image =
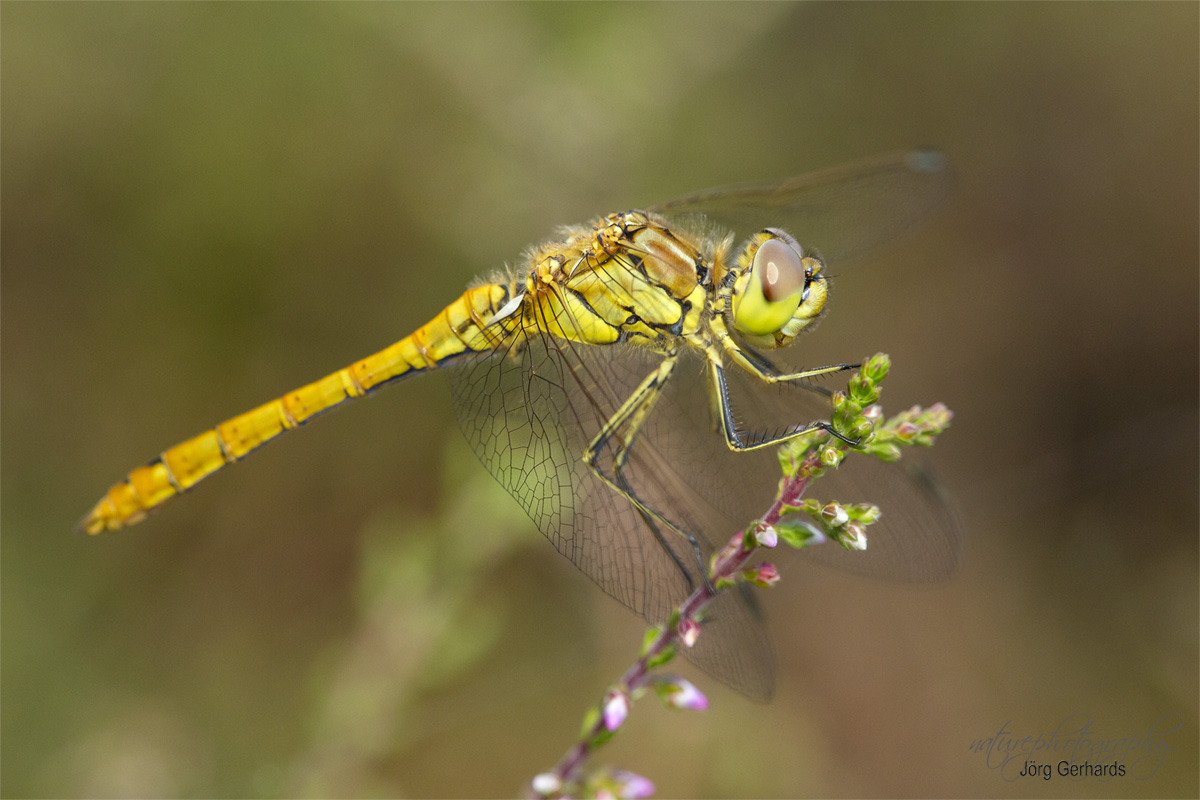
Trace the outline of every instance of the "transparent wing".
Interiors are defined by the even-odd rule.
[[[576,346],[535,332],[507,352],[474,356],[453,366],[448,375],[461,428],[485,467],[514,496],[553,545],[609,594],[651,622],[660,623],[703,580],[689,542],[663,527],[656,532],[625,498],[603,483],[581,459],[596,432],[653,368],[655,357],[632,348]],[[714,603],[705,632],[687,657],[716,678],[754,699],[768,700],[774,687],[774,663],[770,645],[753,604],[741,593],[726,593]],[[741,526],[710,504],[679,473],[667,454],[656,447],[656,435],[632,449],[626,473],[641,500],[691,531],[700,541],[706,560],[716,543],[724,544]],[[651,417],[651,434],[662,425]]]
[[[898,464],[887,464],[863,455],[851,454],[838,470],[830,470],[811,486],[806,496],[846,503],[872,503],[882,508],[882,518],[868,529],[868,550],[851,552],[830,543],[804,550],[805,557],[851,572],[889,580],[924,583],[946,580],[955,573],[961,559],[964,540],[961,523],[932,476],[909,451]],[[776,448],[737,453],[728,449],[706,405],[706,378],[697,357],[679,365],[655,413],[661,417],[650,429],[656,448],[670,454],[679,479],[696,489],[727,517],[739,521],[739,527],[763,514],[773,500],[781,474]],[[832,375],[819,384],[766,385],[739,369],[727,370],[732,407],[739,425],[751,431],[778,432],[792,425],[830,419],[831,405],[826,389],[840,387],[845,380]]]
[[[700,191],[651,207],[647,210],[676,220],[703,221],[729,228],[743,238],[767,226],[783,228],[795,236],[802,245],[816,249],[829,263],[840,263],[861,255],[898,236],[930,212],[949,195],[954,181],[945,155],[933,150],[917,150],[785,179],[731,185]]]
[[[518,501],[553,545],[610,595],[651,622],[660,624],[702,579],[689,543],[661,527],[656,533],[627,500],[598,479],[580,458],[595,433],[654,366],[655,357],[633,348],[576,346],[536,334],[509,353],[475,356],[450,370],[451,385],[462,430],[485,466]],[[685,356],[640,432],[625,473],[633,490],[649,505],[697,537],[705,558],[770,506],[781,476],[774,448],[742,453],[730,451],[712,423],[701,359]],[[852,455],[838,471],[829,471],[809,492],[817,499],[875,503],[883,509],[883,518],[869,529],[869,548],[863,552],[849,552],[831,543],[803,551],[807,557],[851,572],[904,581],[939,581],[955,573],[964,541],[957,518],[929,479],[916,478],[902,465],[887,465],[870,458]],[[768,700],[774,687],[774,658],[757,609],[746,594],[725,593],[713,605],[703,637],[687,657],[714,677],[755,699]],[[828,396],[799,387],[769,386],[731,372],[731,389],[738,418],[748,427],[779,426],[829,418]]]

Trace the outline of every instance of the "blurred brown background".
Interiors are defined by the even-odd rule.
[[[843,274],[829,319],[802,343],[815,363],[887,350],[897,366],[884,395],[891,409],[944,400],[958,415],[933,455],[969,528],[969,560],[951,586],[912,589],[783,561],[784,584],[766,597],[782,669],[775,703],[759,707],[697,675],[714,708],[685,718],[644,701],[601,759],[652,777],[663,796],[1197,796],[1198,25],[1197,4],[430,5],[2,4],[2,14],[2,789],[4,796],[510,796],[568,747],[583,711],[634,655],[642,626],[559,558],[465,449],[439,377],[406,382],[286,438],[128,533],[89,540],[70,529],[113,480],[177,440],[391,343],[431,317],[469,282],[562,225],[714,184],[792,174],[917,145],[938,145],[954,159],[959,193],[918,232]],[[1005,726],[1014,737],[1051,733],[1076,714],[1100,741],[1178,727],[1135,780],[1012,780],[1024,758],[998,770],[970,745]],[[836,304],[848,296],[874,316],[839,318]]]

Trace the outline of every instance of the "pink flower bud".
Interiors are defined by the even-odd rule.
[[[693,647],[701,631],[700,625],[692,619],[686,619],[681,621],[678,630],[680,639],[685,646],[689,648]]]
[[[672,708],[704,711],[708,706],[707,698],[689,681],[679,676],[672,676],[661,679],[655,688],[664,703]]]
[[[623,770],[613,770],[612,775],[618,786],[619,797],[625,800],[642,800],[653,795],[655,787],[652,781],[640,775]]]
[[[778,534],[774,527],[767,525],[760,525],[756,528],[755,537],[758,545],[768,548],[774,548],[778,543]]]
[[[603,718],[606,729],[615,732],[622,725],[628,714],[628,698],[623,692],[612,690],[606,696],[603,709]]]
[[[747,580],[763,588],[767,588],[779,581],[780,577],[774,565],[768,563],[764,563],[743,571],[743,577]]]

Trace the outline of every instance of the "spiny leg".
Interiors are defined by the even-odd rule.
[[[804,433],[818,429],[822,429],[851,445],[859,444],[837,432],[829,422],[818,421],[799,426],[793,426],[777,434],[747,434],[738,430],[733,415],[725,373],[718,354],[710,347],[706,352],[709,365],[711,400],[717,411],[717,415],[722,433],[730,449],[739,452],[750,451],[784,443]],[[800,377],[806,377],[812,374],[822,374],[822,372],[796,373]],[[831,368],[823,368],[827,371],[837,371]]]
[[[753,351],[742,348],[731,336],[720,318],[714,318],[712,325],[713,330],[722,347],[733,358],[736,363],[761,380],[768,383],[790,382],[832,373],[860,368],[861,364],[850,364],[838,363],[790,373],[781,373],[767,360]],[[710,352],[708,356],[711,363],[715,355]]]
[[[698,541],[693,535],[642,501],[625,478],[624,471],[630,451],[636,440],[641,427],[660,396],[662,387],[670,377],[677,361],[677,350],[667,354],[657,368],[644,379],[625,402],[602,427],[586,448],[583,459],[590,469],[611,488],[630,501],[688,581],[692,583],[691,575],[682,565],[653,522],[655,520],[687,539],[692,547],[700,574],[706,574],[702,550]],[[617,442],[612,458],[612,476],[607,475],[599,464],[600,452],[616,438]]]

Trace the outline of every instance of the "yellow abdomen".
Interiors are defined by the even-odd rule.
[[[469,289],[431,321],[402,340],[343,369],[224,422],[214,428],[163,451],[160,456],[144,466],[134,469],[124,480],[114,485],[78,526],[89,534],[120,529],[141,521],[152,510],[283,433],[348,400],[364,396],[383,385],[405,376],[437,367],[459,354],[497,349],[520,331],[515,322],[487,327],[496,313],[511,298],[511,286],[490,284]]]

